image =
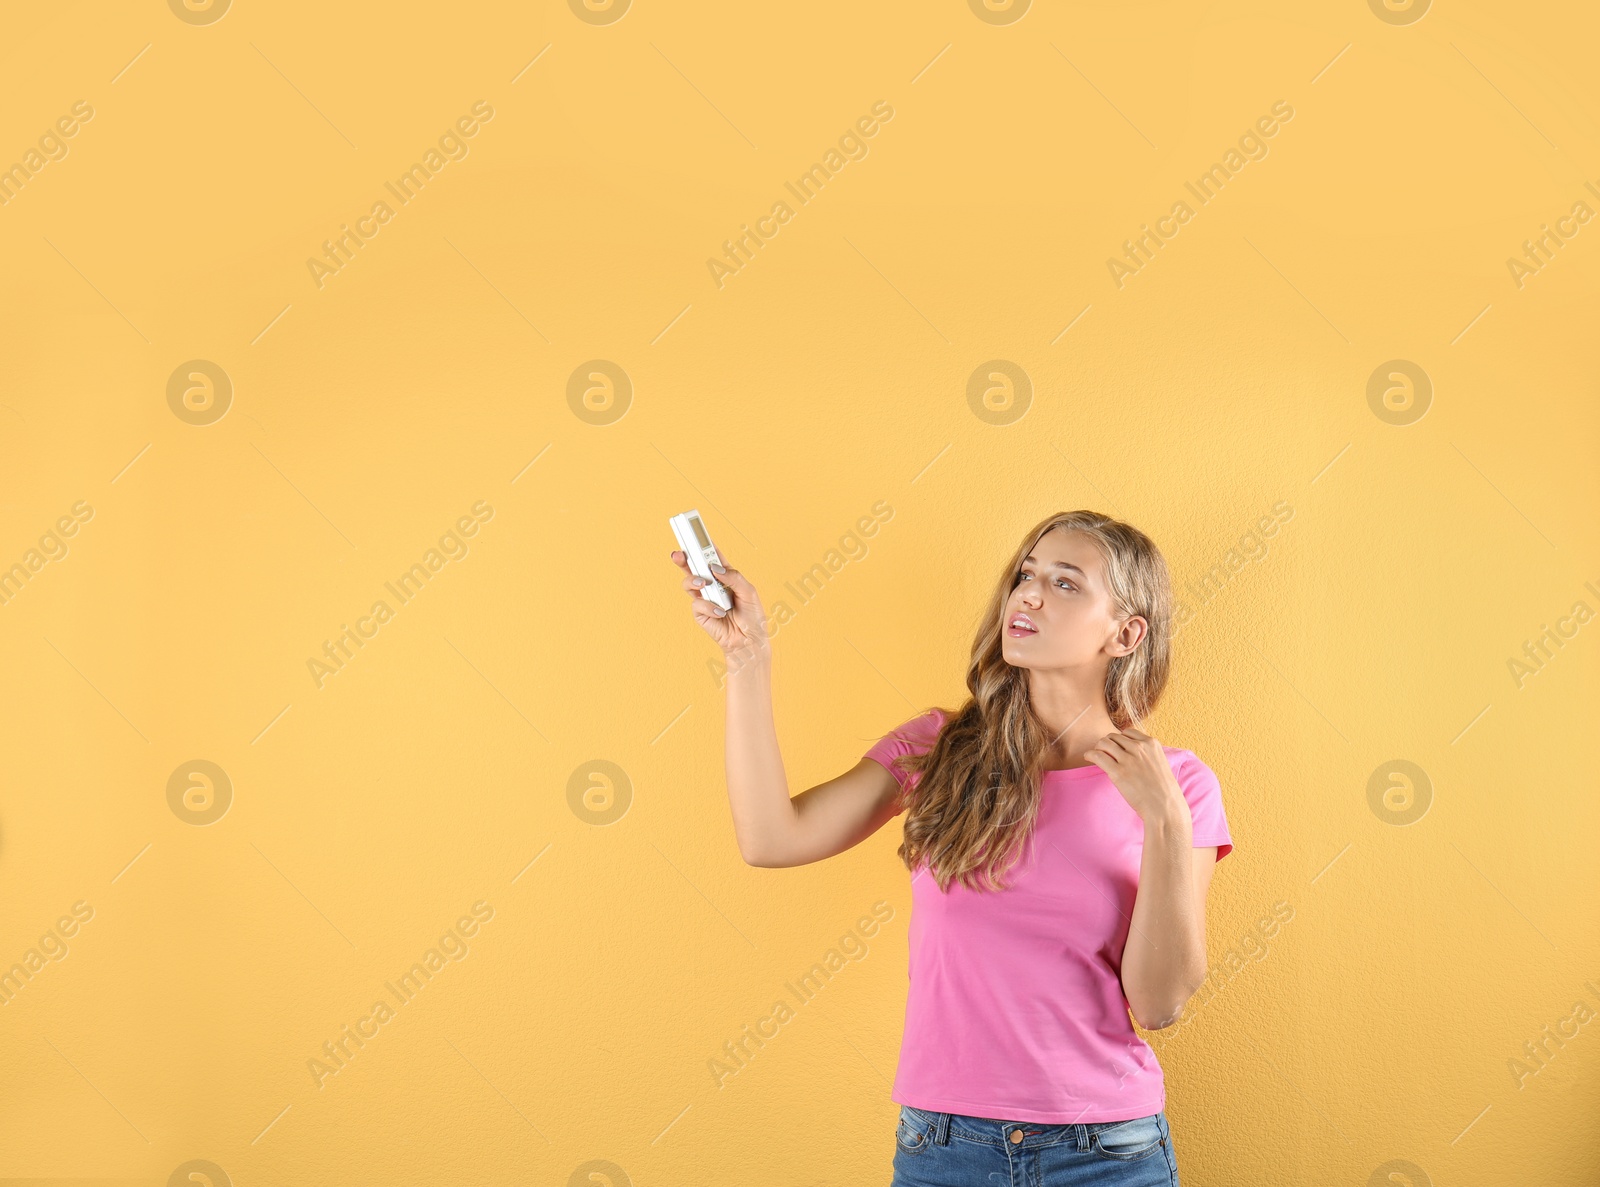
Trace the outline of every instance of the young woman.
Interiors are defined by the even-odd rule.
[[[1176,1186],[1178,1177],[1160,1065],[1132,1022],[1149,1031],[1171,1025],[1207,974],[1204,909],[1214,864],[1233,848],[1216,776],[1192,751],[1165,746],[1137,727],[1155,707],[1168,678],[1171,597],[1165,560],[1145,533],[1102,514],[1083,510],[1053,514],[1027,533],[1000,577],[971,651],[965,704],[953,711],[934,708],[883,736],[850,771],[790,798],[772,714],[770,654],[759,595],[734,568],[718,573],[733,595],[731,613],[698,596],[699,579],[684,579],[696,620],[724,650],[727,662],[726,768],[733,822],[741,854],[753,866],[788,867],[822,860],[859,843],[901,812],[907,813],[898,854],[912,874],[908,993],[902,1049],[891,1099],[899,1104],[893,1183],[898,1187],[977,1184]]]

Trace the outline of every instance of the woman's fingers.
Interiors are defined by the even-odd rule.
[[[727,568],[724,572],[716,574],[718,580],[732,590],[739,601],[754,600],[756,595],[753,586],[738,569]]]
[[[725,611],[718,605],[708,599],[696,596],[692,608],[695,618],[702,622],[709,619],[723,620],[729,616],[729,612]]]
[[[691,600],[691,608],[695,621],[724,651],[737,638],[740,633],[732,614],[703,596],[702,591],[707,581],[693,574],[683,550],[671,550],[668,558],[685,573],[681,584],[686,594]]]
[[[706,580],[693,574],[687,563],[685,555],[681,550],[675,550],[669,553],[670,559],[686,574],[681,583],[682,588],[692,596],[698,597],[700,589],[706,584]]]
[[[1129,740],[1119,733],[1115,732],[1105,736],[1099,743],[1101,747],[1111,753],[1116,755],[1133,753],[1133,748]]]

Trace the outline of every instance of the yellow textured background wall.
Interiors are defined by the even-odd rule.
[[[1,244],[0,583],[0,970],[0,1063],[0,1180],[18,1182],[810,1184],[888,1182],[910,903],[895,824],[836,860],[786,871],[740,863],[722,784],[722,693],[669,561],[668,515],[698,506],[729,559],[788,610],[774,638],[778,723],[793,792],[848,769],[880,734],[927,705],[955,701],[980,605],[1019,532],[1053,510],[1093,506],[1136,522],[1165,549],[1184,610],[1172,683],[1151,729],[1217,770],[1238,849],[1219,868],[1208,917],[1212,980],[1157,1047],[1184,1183],[1590,1184],[1600,1178],[1600,947],[1595,927],[1596,343],[1600,122],[1590,6],[1434,2],[785,5],[511,2],[444,6],[148,0],[8,6],[0,17],[0,148]],[[795,1014],[732,1076],[711,1063],[782,1000]],[[845,953],[823,990],[799,1004],[788,986],[832,951]],[[388,987],[443,942],[434,976],[403,1005]],[[359,1022],[372,1034],[336,1071],[312,1064]],[[834,150],[834,175],[805,203],[785,189]],[[719,275],[725,242],[761,225],[771,234]],[[828,580],[805,602],[784,588],[820,564]],[[420,162],[430,175],[403,203],[388,186]],[[1226,181],[1203,202],[1190,187],[1217,163]]]

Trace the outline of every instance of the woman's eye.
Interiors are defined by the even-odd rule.
[[[1065,587],[1070,590],[1075,590],[1075,587],[1068,580],[1064,579],[1057,579],[1056,585]],[[1032,575],[1025,571],[1019,571],[1017,577],[1019,583],[1024,579],[1030,578]]]

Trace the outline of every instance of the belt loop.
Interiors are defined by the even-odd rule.
[[[937,1116],[934,1132],[934,1138],[935,1144],[942,1145],[948,1144],[948,1137],[950,1126],[951,1114],[947,1112],[939,1112]]]
[[[1088,1125],[1084,1123],[1074,1123],[1074,1127],[1076,1139],[1076,1146],[1079,1151],[1087,1151],[1090,1147],[1088,1132]]]

